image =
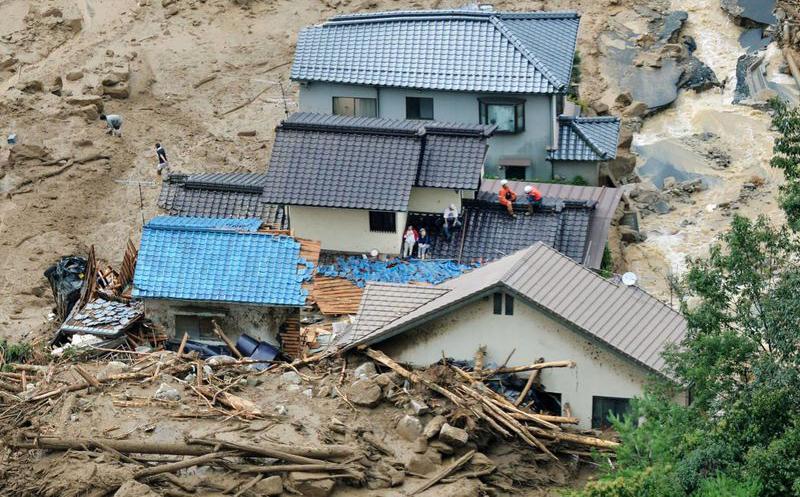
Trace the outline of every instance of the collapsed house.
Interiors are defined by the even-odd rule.
[[[614,157],[619,129],[618,118],[583,118],[570,122],[557,117],[581,111],[566,99],[572,80],[573,64],[580,18],[576,12],[496,12],[484,6],[445,10],[403,11],[340,15],[300,31],[290,77],[300,85],[300,111],[360,117],[399,119],[421,119],[497,126],[487,157],[487,174],[511,179],[548,181],[560,177],[570,180],[580,176],[591,185],[600,184],[599,164]]]
[[[280,331],[291,317],[295,323],[300,308],[305,305],[308,292],[302,284],[309,279],[313,264],[301,256],[301,243],[292,237],[259,231],[263,222],[259,219],[191,218],[161,216],[150,220],[144,227],[133,283],[132,297],[144,302],[146,315],[156,326],[165,329],[170,337],[181,338],[185,333],[192,341],[217,343],[221,340],[214,328],[219,327],[233,341],[242,333],[278,346]]]
[[[678,344],[686,334],[686,323],[682,315],[637,287],[605,279],[541,242],[448,281],[430,287],[381,283],[367,283],[353,328],[339,342],[344,349],[377,347],[399,362],[425,367],[446,357],[458,360],[472,360],[477,350],[484,348],[487,360],[500,365],[505,359],[509,367],[530,365],[537,360],[569,359],[577,363],[576,368],[543,370],[537,379],[544,387],[537,395],[546,399],[553,415],[568,412],[579,418],[581,426],[597,428],[606,426],[608,413],[620,414],[627,411],[630,399],[643,393],[649,375],[664,375],[663,351],[671,344]]]

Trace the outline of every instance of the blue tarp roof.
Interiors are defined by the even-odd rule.
[[[333,264],[322,266],[317,269],[317,274],[324,276],[345,278],[363,288],[367,281],[373,281],[393,283],[423,282],[433,284],[437,284],[460,275],[464,272],[472,269],[478,265],[469,265],[459,264],[451,260],[443,260],[393,259],[386,261],[367,260],[360,257],[338,257]]]
[[[310,265],[300,257],[300,244],[291,237],[254,232],[255,220],[245,220],[206,218],[180,218],[161,217],[151,220],[144,228],[134,278],[133,297],[221,302],[279,306],[303,306],[308,292],[300,287],[310,274]]]

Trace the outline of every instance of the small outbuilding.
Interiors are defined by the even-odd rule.
[[[287,320],[297,317],[300,308],[305,305],[308,291],[302,286],[311,276],[311,263],[301,256],[301,243],[292,237],[259,231],[261,219],[233,219],[160,216],[151,220],[144,227],[134,278],[132,297],[144,301],[146,317],[164,328],[170,336],[180,338],[187,332],[190,339],[201,342],[217,343],[219,339],[214,331],[215,323],[234,341],[243,333],[278,346],[280,333]]]
[[[651,375],[665,375],[663,353],[667,345],[680,343],[686,332],[686,322],[681,314],[637,287],[604,278],[539,241],[532,246],[438,285],[429,286],[369,283],[365,289],[357,318],[350,333],[341,338],[344,349],[365,346],[377,347],[399,362],[426,367],[446,357],[466,361],[472,360],[479,348],[485,347],[486,361],[513,367],[531,365],[540,358],[546,361],[572,360],[575,368],[547,369],[541,372],[537,396],[552,414],[560,415],[568,412],[579,418],[581,427],[606,427],[609,412],[618,414],[627,411],[631,398],[641,395]]]

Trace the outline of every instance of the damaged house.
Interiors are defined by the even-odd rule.
[[[589,184],[599,184],[599,164],[615,157],[620,122],[617,118],[558,117],[580,111],[566,99],[572,80],[573,62],[580,19],[576,12],[494,12],[487,6],[449,10],[405,11],[337,15],[323,24],[306,28],[299,34],[290,77],[300,85],[300,111],[358,117],[441,121],[496,126],[486,161],[486,175],[511,179],[549,181],[559,177],[571,182],[579,177]]]
[[[257,218],[244,219],[197,218],[160,216],[150,220],[144,227],[133,283],[133,297],[144,302],[146,315],[156,326],[163,327],[169,336],[180,339],[186,332],[194,342],[219,342],[214,329],[216,323],[232,341],[243,333],[277,346],[279,335],[287,321],[296,319],[300,308],[305,305],[308,291],[301,286],[310,276],[312,264],[301,256],[301,243],[291,237],[259,231],[263,222]]]
[[[375,249],[384,254],[399,255],[408,216],[415,214],[439,215],[452,203],[460,208],[463,198],[474,197],[480,183],[488,140],[496,126],[472,125],[419,121],[361,118],[296,112],[278,126],[266,177],[263,197],[268,203],[284,205],[290,228],[296,236],[319,240],[326,251],[361,253]]]
[[[438,285],[425,286],[370,282],[366,287],[353,329],[340,342],[345,349],[368,346],[380,349],[399,362],[425,367],[446,357],[458,360],[472,360],[479,348],[485,347],[486,363],[502,364],[506,360],[509,367],[531,365],[540,358],[548,361],[568,359],[576,363],[575,368],[543,369],[537,379],[538,385],[525,400],[556,415],[569,413],[579,418],[581,427],[606,427],[608,412],[618,414],[627,410],[631,398],[642,394],[649,375],[665,375],[662,353],[668,345],[680,343],[686,333],[686,323],[682,315],[637,287],[605,279],[542,243],[537,244]]]

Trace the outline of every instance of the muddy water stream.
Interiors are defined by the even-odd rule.
[[[715,71],[720,81],[728,80],[725,89],[712,89],[700,94],[685,90],[672,107],[646,120],[639,134],[634,137],[634,150],[638,153],[637,166],[642,177],[660,186],[665,176],[672,176],[679,180],[702,177],[708,189],[684,198],[670,201],[675,210],[663,215],[652,214],[641,219],[640,227],[648,236],[645,243],[630,245],[625,253],[629,269],[638,275],[642,287],[663,298],[669,297],[666,275],[685,271],[685,257],[704,255],[709,245],[729,224],[733,212],[748,216],[766,214],[776,219],[782,218],[774,196],[782,175],[768,167],[774,138],[769,130],[769,116],[764,112],[750,107],[732,104],[737,59],[744,51],[737,41],[742,32],[721,9],[718,0],[673,0],[672,9],[688,11],[689,17],[685,34],[695,37],[698,47],[696,55]],[[756,175],[767,182],[749,202],[742,202],[738,210],[727,210],[719,206],[737,200],[744,183],[751,182]],[[698,150],[697,143],[710,144],[730,155],[730,166],[721,169]]]

